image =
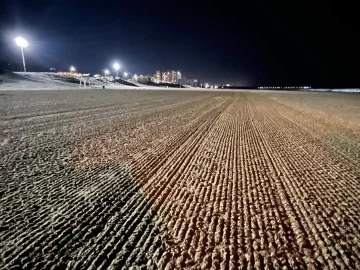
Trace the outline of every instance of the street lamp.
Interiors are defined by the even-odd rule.
[[[118,78],[118,70],[120,69],[120,65],[117,63],[116,62],[113,66],[113,67],[116,71],[117,75]]]
[[[23,38],[21,37],[17,37],[15,40],[16,44],[20,47],[21,47],[22,57],[23,62],[24,72],[26,72],[26,67],[25,63],[24,52],[23,50],[28,46],[28,42]]]
[[[124,72],[124,76],[125,78],[129,75],[128,74],[127,72]]]
[[[105,77],[107,77],[105,76],[109,74],[109,70],[107,69],[104,70]]]
[[[177,73],[177,77],[180,88],[181,88],[181,74],[179,70]]]
[[[70,68],[70,72],[75,72],[76,70],[74,66],[71,66]]]

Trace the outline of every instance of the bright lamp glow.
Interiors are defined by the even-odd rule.
[[[113,66],[115,70],[119,70],[120,69],[120,65],[117,63],[116,62]]]
[[[128,73],[126,72],[124,72],[124,76],[127,77],[128,75]]]
[[[76,71],[75,67],[73,66],[71,66],[70,69],[71,73],[72,72]]]
[[[109,70],[105,69],[104,72],[107,76],[109,74]]]
[[[20,47],[26,48],[28,46],[28,42],[23,38],[21,37],[17,37],[15,40],[16,44]]]

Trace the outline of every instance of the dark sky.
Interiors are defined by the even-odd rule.
[[[358,40],[360,32],[357,10],[355,6],[320,0],[306,1],[214,1],[138,1],[134,0],[118,1],[14,0],[0,0],[0,59],[12,62],[21,62],[20,51],[15,45],[13,40],[18,34],[28,39],[30,45],[26,50],[26,56],[29,63],[35,63],[68,71],[69,65],[74,65],[82,72],[100,73],[103,68],[110,68],[114,60],[118,60],[124,70],[139,74],[153,74],[157,69],[164,70],[171,69],[180,70],[187,78],[199,78],[202,82],[219,83],[231,83],[239,85],[308,85],[328,87],[360,87],[360,44]]]

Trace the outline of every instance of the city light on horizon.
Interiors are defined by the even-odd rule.
[[[263,89],[267,90],[272,89],[270,90],[283,89],[312,89],[312,87],[310,86],[259,86],[258,89]]]

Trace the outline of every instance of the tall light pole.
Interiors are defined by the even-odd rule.
[[[127,72],[123,72],[125,73],[123,74],[125,78],[129,75],[128,74]]]
[[[28,42],[23,38],[21,37],[17,37],[15,40],[16,44],[20,47],[21,47],[22,56],[24,71],[25,73],[26,71],[25,59],[24,54],[24,47],[25,49],[28,45]]]
[[[70,72],[75,72],[76,70],[74,66],[71,66],[70,68]]]
[[[178,76],[176,77],[180,77],[178,80],[178,81],[180,85],[180,89],[181,87],[181,74],[179,70],[177,74]]]
[[[109,71],[110,70],[106,69],[105,68],[104,73],[106,79],[106,75],[110,74],[109,73]]]
[[[113,66],[113,67],[116,71],[117,75],[118,78],[118,70],[120,69],[120,65],[117,63],[116,62]]]

